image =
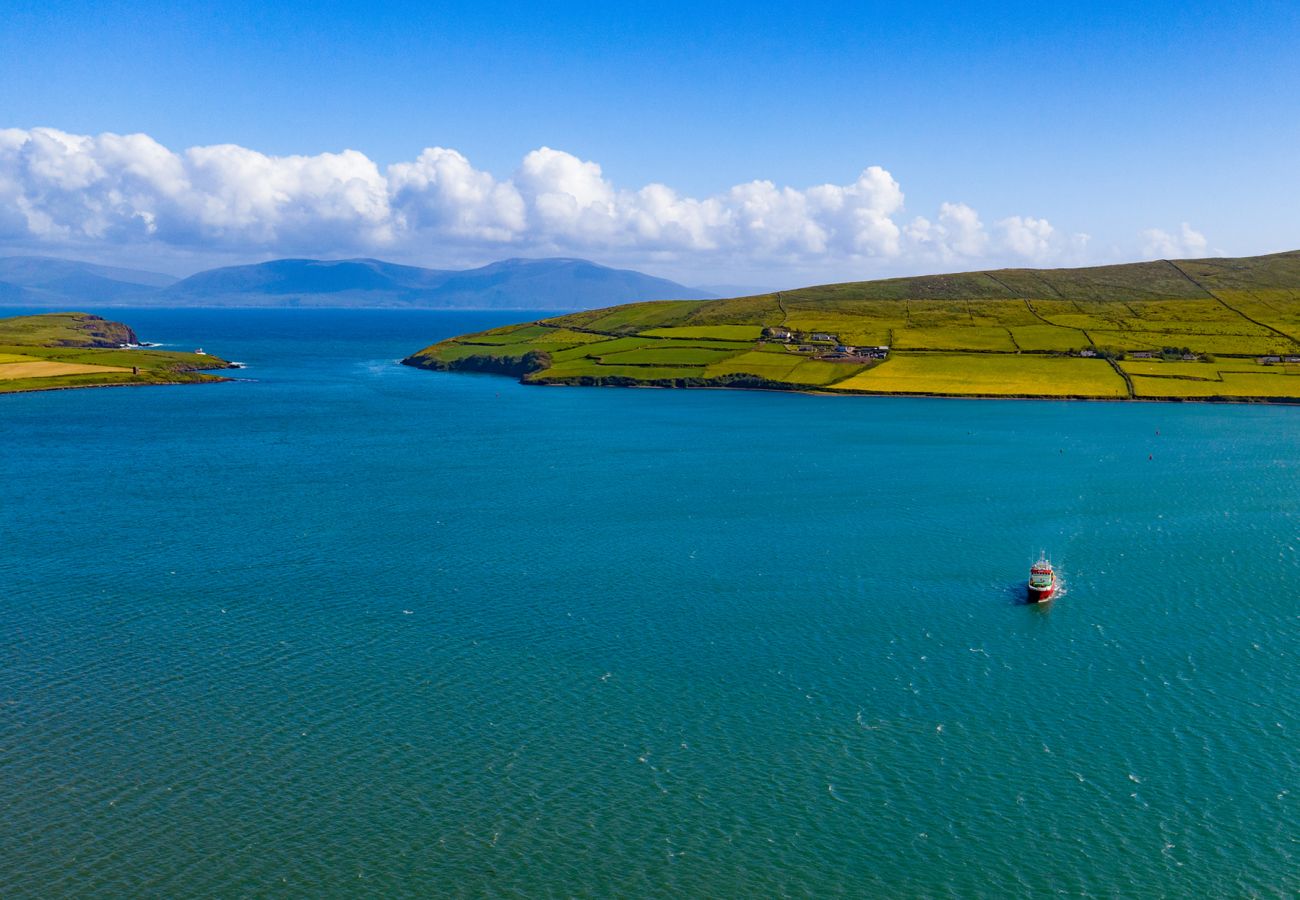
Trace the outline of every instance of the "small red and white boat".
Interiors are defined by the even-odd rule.
[[[1027,598],[1029,603],[1037,603],[1049,600],[1053,597],[1057,587],[1057,580],[1052,564],[1042,552],[1039,558],[1031,567],[1027,588]]]

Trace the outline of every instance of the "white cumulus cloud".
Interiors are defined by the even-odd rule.
[[[477,168],[458,150],[440,147],[425,148],[415,159],[382,168],[357,150],[304,156],[274,156],[228,143],[173,151],[144,134],[83,136],[46,128],[0,130],[0,239],[10,246],[167,248],[215,253],[260,255],[382,253],[411,258],[428,250],[483,258],[518,253],[577,253],[627,262],[689,260],[715,267],[812,269],[832,266],[866,275],[879,268],[1062,258],[1078,241],[1062,238],[1045,219],[1014,215],[987,229],[974,209],[962,203],[943,203],[933,220],[918,216],[903,224],[904,192],[892,175],[880,166],[868,166],[850,183],[797,188],[760,180],[739,184],[707,197],[689,197],[660,182],[633,189],[612,184],[597,163],[548,146],[529,152],[507,178]],[[1154,244],[1175,239],[1154,230],[1144,237]],[[1184,225],[1183,242],[1199,236]]]
[[[906,233],[912,246],[944,263],[962,259],[973,259],[983,257],[989,246],[989,236],[976,210],[963,203],[942,203],[937,220],[933,222],[923,217],[917,217],[907,226]]]
[[[1029,217],[1014,216],[1001,220],[998,224],[1005,247],[1016,255],[1035,262],[1046,260],[1052,256],[1057,247],[1057,236],[1054,228],[1046,219]]]
[[[1143,254],[1147,258],[1160,259],[1204,257],[1206,253],[1208,244],[1205,236],[1191,227],[1188,222],[1182,222],[1178,233],[1170,233],[1158,228],[1147,229],[1141,233]]]
[[[455,150],[436,147],[424,150],[414,162],[394,164],[388,168],[387,186],[391,196],[391,205],[396,215],[395,226],[400,231],[430,231],[450,237],[504,243],[508,243],[523,233],[527,223],[525,201],[514,184],[498,182],[490,173],[474,169],[467,158]]]
[[[145,135],[75,136],[52,129],[0,130],[0,204],[19,213],[6,219],[20,227],[17,236],[45,243],[149,240],[178,245],[200,244],[246,248],[289,246],[310,242],[329,249],[389,243],[394,234],[387,182],[373,162],[356,150],[307,156],[272,157],[234,145],[200,146],[176,154]]]

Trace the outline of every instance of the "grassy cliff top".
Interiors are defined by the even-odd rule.
[[[0,318],[0,393],[63,388],[142,384],[170,384],[224,380],[204,373],[199,370],[229,368],[229,363],[215,356],[134,347],[138,339],[130,326],[89,314],[72,312]]]
[[[130,326],[90,314],[71,312],[60,312],[0,319],[0,343],[15,345],[20,344],[47,347],[115,348],[139,342]]]
[[[1290,399],[1300,397],[1300,368],[1286,359],[1300,356],[1300,251],[1248,258],[1159,261],[1074,269],[1009,269],[828,285],[724,300],[639,303],[588,311],[456,338],[427,347],[405,361],[416,367],[506,372],[533,383],[759,387],[858,393],[1180,399]],[[1165,361],[1170,368],[1134,371]]]

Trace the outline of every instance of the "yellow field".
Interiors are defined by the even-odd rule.
[[[7,380],[31,378],[42,378],[66,375],[99,374],[130,372],[131,368],[67,363],[52,361],[33,361],[31,362],[8,362],[0,363],[0,380]]]
[[[1140,398],[1171,397],[1175,398],[1226,397],[1289,399],[1300,399],[1300,376],[1282,374],[1280,367],[1275,374],[1259,374],[1243,372],[1222,372],[1222,381],[1208,381],[1136,375],[1132,377],[1136,396]]]
[[[1127,397],[1127,390],[1123,381],[1105,361],[1092,359],[1044,357],[1009,354],[911,354],[898,353],[881,365],[834,385],[834,389],[877,392],[964,395]]]
[[[1232,369],[1240,367],[1225,361],[1221,363],[1148,360],[1137,360],[1127,359],[1120,362],[1121,368],[1130,375],[1159,376],[1175,376],[1200,379],[1219,380],[1219,372],[1224,369]]]
[[[1197,352],[1216,354],[1292,354],[1297,352],[1297,347],[1278,335],[1263,331],[1253,335],[1192,333],[1188,331],[1170,332],[1130,331],[1112,332],[1096,330],[1089,332],[1098,346],[1113,346],[1128,350],[1156,350],[1165,346],[1190,348]]]
[[[1028,351],[1047,351],[1069,349],[1081,349],[1089,346],[1090,342],[1082,331],[1039,323],[1035,324],[1011,327],[1011,332],[1018,349]]]
[[[1119,364],[1132,378],[1135,396],[1142,398],[1197,398],[1220,397],[1263,398],[1300,398],[1300,365],[1262,364],[1253,359],[1220,359],[1213,362],[1195,362],[1147,360],[1125,360]]]
[[[940,326],[918,327],[912,326],[894,330],[894,347],[901,350],[914,349],[955,350],[993,350],[1010,352],[1016,349],[1006,328],[1002,327],[968,326]]]

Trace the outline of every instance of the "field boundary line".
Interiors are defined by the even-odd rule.
[[[1005,290],[1014,298],[1025,300],[1024,294],[1014,289],[991,273],[984,273],[987,277]]]
[[[1031,301],[1027,298],[1022,298],[1022,301],[1033,316],[1042,322],[1052,327],[1066,327],[1064,326],[1059,326],[1044,317],[1033,308]]]
[[[1107,356],[1107,361],[1115,371],[1123,380],[1126,386],[1130,400],[1136,398],[1135,388],[1130,375],[1123,370],[1115,359]]]
[[[1300,343],[1300,339],[1271,325],[1255,319],[1229,304],[1220,296],[1199,282],[1174,261],[1166,259],[1166,262],[1186,279],[1227,309],[1249,322],[1281,336],[1294,343]]]
[[[1028,311],[1036,318],[1042,322],[1052,327],[1066,328],[1068,326],[1061,326],[1048,320],[1036,311],[1032,306],[1031,301],[1020,292],[1014,289],[1003,281],[990,273],[986,273],[988,277],[1006,290],[1012,295],[1019,298],[1025,305]],[[1016,343],[1013,335],[1012,342]]]
[[[1067,299],[1057,288],[1041,276],[1039,272],[1034,271],[1033,274],[1034,279],[1046,287],[1052,293],[1056,295],[1057,299],[1063,300]],[[1075,305],[1077,309],[1076,301],[1068,301],[1076,304]]]

